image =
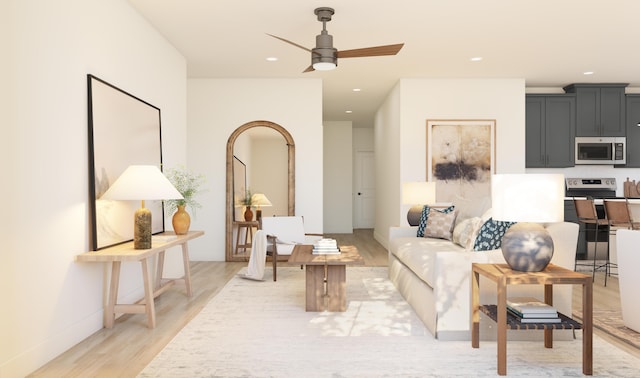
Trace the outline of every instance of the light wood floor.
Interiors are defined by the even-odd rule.
[[[113,329],[101,329],[30,375],[32,377],[135,377],[154,357],[226,284],[247,263],[203,262],[193,262],[191,266],[193,289],[193,296],[190,300],[184,294],[184,289],[178,286],[172,288],[156,299],[157,325],[155,329],[147,329],[146,318],[144,314],[125,315],[117,319]],[[367,266],[387,266],[387,251],[373,239],[372,230],[354,230],[354,234],[329,234],[325,236],[335,238],[341,245],[355,245],[363,257]],[[620,308],[617,279],[612,278],[606,288],[602,285],[603,277],[597,277],[594,287],[594,308]],[[606,336],[596,330],[597,334],[640,358],[640,350]],[[574,306],[580,305],[580,288],[574,288]]]

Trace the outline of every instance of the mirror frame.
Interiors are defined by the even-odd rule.
[[[91,74],[87,74],[88,125],[89,231],[89,245],[92,252],[134,240],[134,220],[132,214],[140,207],[140,201],[110,201],[99,199],[130,164],[139,164],[154,165],[162,169],[161,109]],[[165,231],[163,205],[162,201],[146,201],[146,207],[152,211],[152,233],[156,234]]]
[[[237,128],[230,136],[227,142],[226,155],[226,191],[225,246],[225,261],[230,262],[234,261],[243,262],[249,260],[249,255],[238,256],[234,256],[233,249],[233,228],[234,214],[233,181],[233,167],[234,145],[237,138],[246,130],[256,127],[265,127],[270,128],[280,133],[284,138],[287,144],[288,162],[288,215],[295,215],[295,145],[291,134],[283,127],[273,122],[261,120],[246,123]]]

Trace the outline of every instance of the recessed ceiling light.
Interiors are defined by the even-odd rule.
[[[587,71],[582,74],[586,75],[592,75],[595,73],[592,71]]]
[[[353,88],[353,90],[351,91],[355,92],[359,92],[362,90],[359,88]]]
[[[354,112],[351,110],[346,110],[345,113],[350,114]]]
[[[276,57],[267,57],[266,60],[272,62],[278,61],[278,58]]]
[[[480,61],[484,58],[480,57],[472,57],[470,60],[475,62]]]

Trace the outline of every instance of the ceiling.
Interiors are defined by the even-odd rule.
[[[325,121],[352,121],[354,127],[373,127],[374,113],[400,78],[524,78],[527,87],[557,87],[580,82],[623,82],[640,88],[640,25],[638,19],[640,0],[518,0],[422,0],[418,1],[346,0],[321,1],[309,0],[128,0],[187,59],[188,78],[321,78],[323,82],[323,116]],[[339,59],[337,70],[302,73],[310,64],[310,53],[266,35],[270,33],[312,49],[316,36],[323,29],[313,10],[325,6],[334,8],[336,12],[326,28],[334,39],[334,47],[343,50],[405,42],[404,46],[397,56]],[[278,62],[268,62],[266,57],[278,57]],[[481,61],[471,61],[471,57],[482,57]]]

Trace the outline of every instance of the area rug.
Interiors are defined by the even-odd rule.
[[[623,322],[621,312],[617,310],[593,310],[593,321],[594,327],[605,332],[610,335],[636,348],[640,349],[640,333],[626,327]],[[573,312],[575,318],[582,319],[582,313],[581,309],[574,309]]]
[[[305,312],[305,272],[298,267],[278,268],[278,282],[273,282],[267,269],[265,281],[250,281],[236,276],[205,307],[154,359],[138,377],[445,377],[496,376],[496,342],[482,341],[478,349],[472,348],[470,342],[439,341],[434,339],[388,279],[386,268],[360,267],[347,269],[348,311],[340,313],[320,312]],[[507,372],[509,376],[545,377],[582,376],[582,342],[578,333],[578,339],[571,341],[554,341],[554,349],[546,349],[538,342],[514,341],[507,345]],[[640,360],[594,336],[594,376],[609,377],[637,377],[640,371]]]

